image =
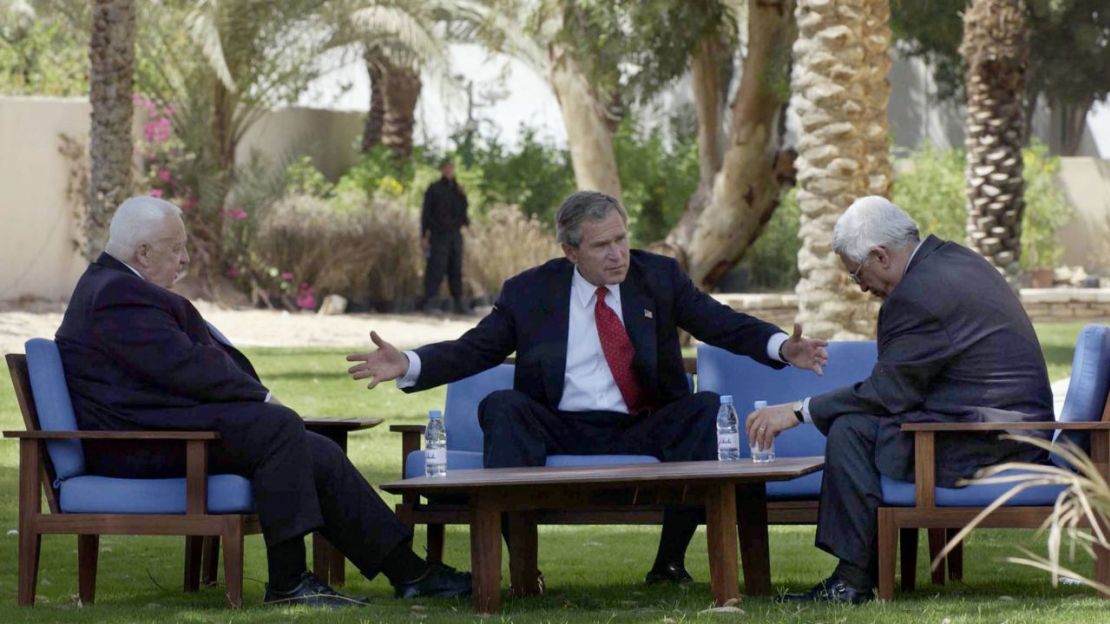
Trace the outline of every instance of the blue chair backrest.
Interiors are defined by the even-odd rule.
[[[74,412],[66,382],[59,352],[54,341],[41,338],[28,340],[25,346],[29,377],[41,431],[78,431]],[[85,473],[85,459],[80,440],[58,440],[46,443],[47,450],[58,479],[62,480]]]
[[[1089,324],[1082,329],[1079,335],[1073,357],[1071,378],[1059,418],[1059,422],[1094,422],[1102,419],[1108,392],[1110,388],[1110,327],[1099,324]],[[1065,432],[1058,436],[1069,440],[1089,453],[1089,435],[1085,432]],[[1053,461],[1059,464],[1063,463],[1059,457],[1053,455]]]
[[[449,450],[457,450],[483,452],[483,435],[478,420],[478,406],[485,397],[494,391],[512,388],[515,366],[508,364],[502,364],[467,378],[448,384],[446,393],[445,420],[447,435],[447,445]]]
[[[790,367],[780,370],[776,370],[743,356],[709,345],[699,345],[697,354],[698,391],[711,391],[723,395],[732,395],[740,417],[741,429],[741,454],[747,456],[749,452],[744,424],[756,400],[764,400],[771,404],[785,403],[856,383],[869,376],[877,360],[876,344],[872,341],[832,342],[828,345],[829,363],[824,369],[824,376],[818,376],[810,371]],[[819,456],[825,453],[825,438],[813,425],[802,425],[782,433],[776,440],[776,454],[783,457]]]

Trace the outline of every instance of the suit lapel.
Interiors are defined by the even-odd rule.
[[[569,330],[569,311],[574,264],[565,261],[545,289],[545,295],[541,301],[541,307],[546,313],[547,317],[543,324],[544,329],[540,334],[545,344],[541,346],[540,359],[546,394],[550,405],[558,407],[564,390]]]
[[[655,311],[654,301],[643,288],[643,278],[634,266],[620,286],[622,316],[625,328],[635,351],[634,364],[639,370],[641,380],[647,388],[655,388],[657,384],[657,349]]]

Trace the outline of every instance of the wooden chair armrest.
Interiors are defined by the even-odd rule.
[[[3,436],[7,438],[46,440],[84,439],[109,440],[159,440],[210,441],[219,439],[221,434],[211,431],[4,431]]]
[[[390,425],[389,430],[392,432],[424,434],[425,425],[415,424],[397,424],[395,425]]]
[[[902,425],[901,430],[907,432],[959,432],[980,431],[1027,430],[1031,431],[1044,430],[1110,430],[1110,422],[1106,421],[1082,422],[1039,422],[1021,423],[1017,422],[965,423],[911,423]]]

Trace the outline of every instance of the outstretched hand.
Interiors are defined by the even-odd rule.
[[[813,370],[817,375],[823,375],[823,368],[828,362],[827,341],[823,340],[804,338],[802,334],[802,326],[798,323],[794,323],[793,333],[783,346],[782,353],[787,363],[798,368]]]
[[[370,331],[371,342],[378,347],[377,351],[362,353],[354,353],[347,356],[346,361],[361,362],[351,367],[347,370],[353,379],[360,380],[369,378],[368,389],[372,389],[380,382],[396,379],[404,375],[408,369],[408,357],[393,346],[379,337],[376,332]]]

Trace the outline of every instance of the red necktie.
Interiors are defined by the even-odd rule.
[[[633,369],[634,348],[623,325],[615,313],[605,302],[605,298],[609,291],[604,287],[599,287],[596,292],[595,318],[601,346],[612,375],[631,414],[636,414],[650,406],[646,403],[647,397]]]

